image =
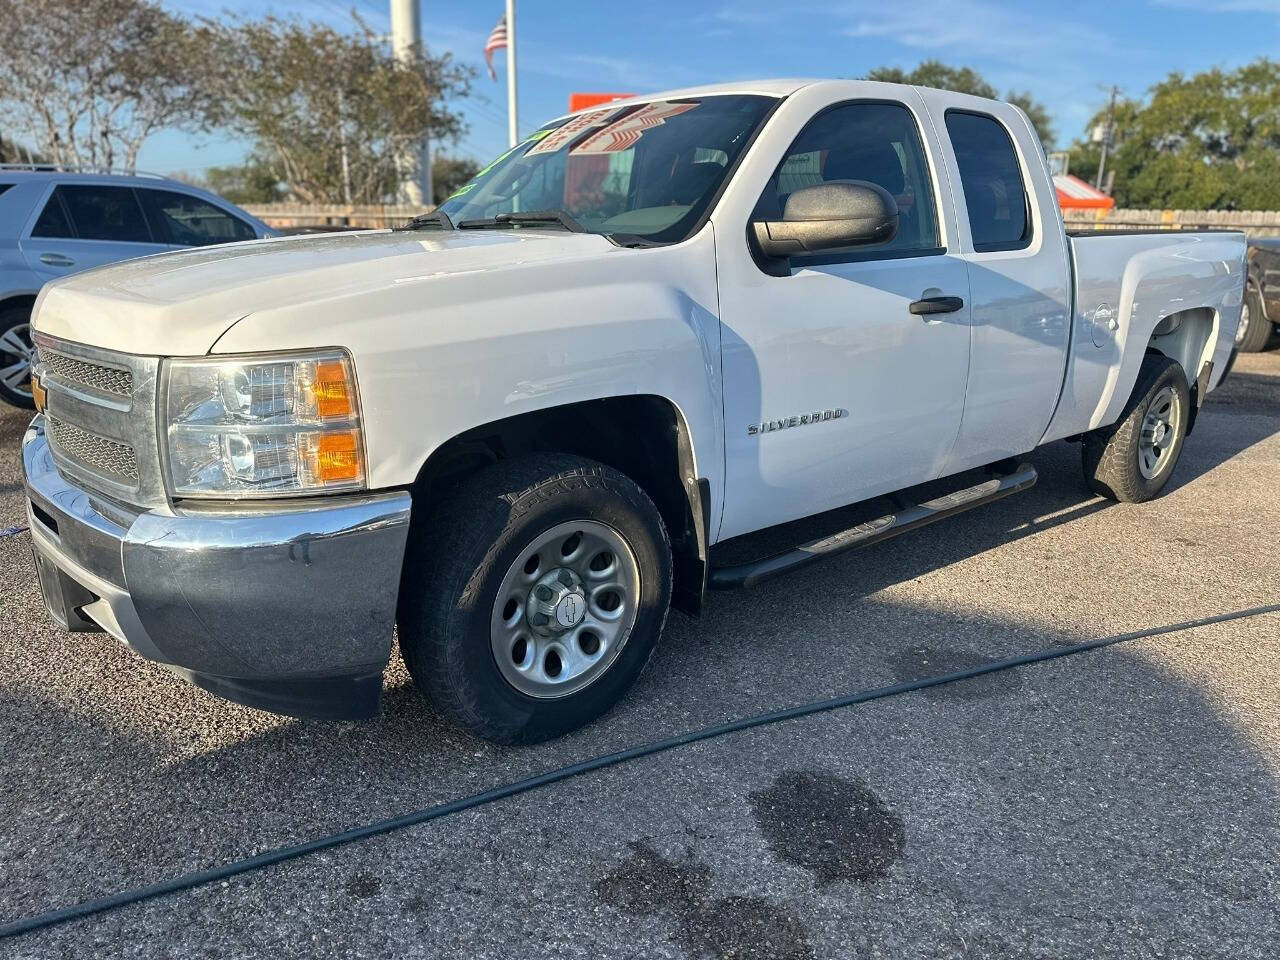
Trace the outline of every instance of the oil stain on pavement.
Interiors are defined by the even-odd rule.
[[[905,850],[904,822],[865,785],[824,772],[799,770],[783,772],[769,788],[750,794],[755,821],[776,857],[812,872],[819,887],[844,880],[867,884],[886,878]]]
[[[799,918],[763,898],[751,897],[716,898],[711,895],[712,870],[688,858],[682,862],[666,858],[643,841],[630,844],[632,852],[619,868],[598,881],[597,894],[601,902],[633,915],[644,916],[667,913],[675,923],[673,938],[694,957],[708,956],[738,960],[812,960],[814,954]]]
[[[352,897],[358,899],[367,899],[378,895],[382,888],[382,882],[379,877],[367,871],[360,871],[351,877],[346,885],[346,892]]]
[[[682,861],[668,858],[644,841],[631,843],[631,854],[620,866],[597,882],[596,892],[600,902],[636,916],[668,915],[674,923],[673,937],[691,956],[759,960],[811,960],[815,955],[800,918],[778,905],[760,897],[734,896],[719,898],[712,896],[713,871],[695,860],[691,850]],[[755,821],[775,855],[812,873],[818,887],[843,880],[867,885],[886,878],[905,850],[904,822],[866,786],[823,771],[795,770],[782,773],[770,786],[749,795]]]

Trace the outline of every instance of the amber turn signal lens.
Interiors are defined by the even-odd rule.
[[[345,363],[339,361],[319,362],[315,368],[315,379],[313,387],[317,415],[321,419],[325,420],[350,418],[355,411]]]
[[[323,486],[360,480],[363,474],[358,430],[344,430],[313,435],[308,455],[311,479],[316,486]]]

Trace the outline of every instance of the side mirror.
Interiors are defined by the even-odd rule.
[[[899,212],[895,198],[880,186],[866,181],[849,180],[828,182],[796,190],[787,199],[781,221],[753,221],[751,225],[756,243],[763,254],[774,259],[852,246],[884,242],[892,239],[897,233]]]

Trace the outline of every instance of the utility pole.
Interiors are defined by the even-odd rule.
[[[431,205],[432,191],[429,135],[424,137],[419,143],[405,145],[396,161],[400,180],[399,193],[400,202],[418,206]],[[390,13],[393,55],[403,63],[413,63],[422,52],[420,11],[418,0],[390,0]]]
[[[509,147],[515,147],[519,140],[517,81],[516,17],[515,0],[506,0],[507,62]]]
[[[1097,174],[1095,181],[1095,188],[1102,190],[1103,179],[1108,152],[1111,146],[1114,132],[1114,115],[1118,89],[1114,84],[1111,88]]]

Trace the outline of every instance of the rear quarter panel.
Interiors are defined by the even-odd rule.
[[[1069,238],[1075,274],[1075,302],[1071,351],[1059,405],[1042,443],[1115,423],[1132,391],[1144,356],[1157,325],[1169,315],[1202,308],[1213,318],[1208,337],[1195,356],[1180,357],[1189,379],[1194,381],[1205,361],[1215,362],[1211,390],[1221,378],[1232,348],[1244,293],[1246,244],[1243,234],[1174,232],[1137,234],[1096,234]]]

